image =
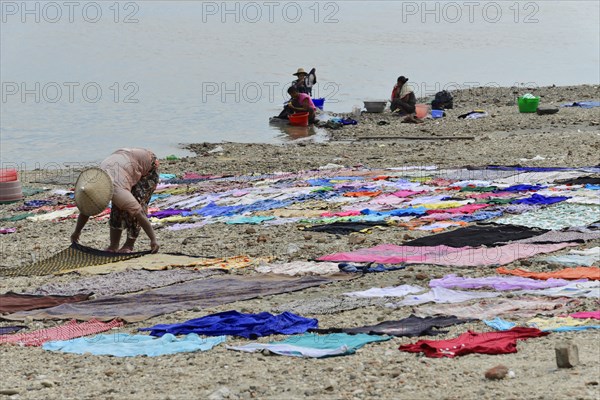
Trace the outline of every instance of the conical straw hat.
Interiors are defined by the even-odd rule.
[[[94,167],[85,170],[80,174],[75,185],[75,203],[82,214],[88,216],[93,216],[98,214],[105,210],[112,198],[113,192],[113,183],[111,178],[104,170]]]

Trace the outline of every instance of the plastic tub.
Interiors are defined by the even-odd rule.
[[[536,112],[539,105],[540,99],[539,97],[531,98],[518,97],[518,104],[519,112],[522,113],[534,113]]]
[[[316,98],[312,99],[313,104],[318,108],[322,110],[323,110],[325,101],[325,98]]]
[[[0,203],[4,203],[18,201],[23,199],[23,195],[22,191],[21,182],[17,180],[16,181],[4,182],[0,182]]]
[[[9,182],[16,181],[17,179],[17,171],[14,169],[0,169],[0,182]]]
[[[422,119],[426,117],[429,111],[430,106],[426,104],[416,104],[415,109],[416,107],[416,117],[420,119]]]
[[[370,113],[382,113],[387,105],[387,101],[364,101],[364,105],[367,112]]]
[[[440,110],[432,109],[431,111],[431,115],[433,119],[442,118],[444,115],[444,110]]]
[[[296,113],[288,116],[289,120],[290,125],[299,126],[308,126],[309,112],[304,112],[306,113]]]

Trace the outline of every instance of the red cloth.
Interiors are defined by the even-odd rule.
[[[63,325],[51,328],[38,330],[33,332],[9,335],[4,335],[0,336],[0,344],[6,343],[10,343],[27,346],[42,346],[46,341],[67,340],[107,331],[113,328],[122,326],[123,322],[116,319],[107,323],[101,322],[94,319],[78,324],[75,319]]]
[[[501,354],[516,353],[517,349],[516,344],[517,340],[521,340],[534,337],[546,336],[550,332],[544,332],[535,328],[515,327],[508,331],[494,332],[485,332],[481,333],[468,331],[453,339],[447,340],[420,340],[413,344],[401,345],[398,350],[409,352],[423,352],[427,357],[438,358],[447,357],[452,358],[458,356],[474,353],[487,354]]]

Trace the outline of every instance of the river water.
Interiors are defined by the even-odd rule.
[[[320,135],[318,130],[303,131],[268,124],[268,117],[277,114],[286,98],[285,93],[297,68],[317,68],[318,83],[312,96],[326,98],[325,110],[344,113],[367,99],[387,99],[398,75],[408,76],[419,95],[428,95],[445,88],[480,86],[598,84],[600,77],[600,10],[598,1],[411,2],[407,1],[242,2],[158,1],[116,2],[2,2],[0,76],[2,83],[0,159],[4,167],[46,168],[66,163],[99,161],[118,147],[147,147],[161,156],[186,154],[177,144],[226,141],[280,143],[310,134]]]

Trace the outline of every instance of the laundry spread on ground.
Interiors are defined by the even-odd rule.
[[[522,340],[544,336],[550,334],[535,328],[516,327],[506,331],[478,333],[470,331],[462,334],[458,338],[447,340],[421,340],[413,344],[402,345],[398,348],[402,351],[417,353],[424,353],[425,357],[440,358],[446,357],[451,358],[474,353],[483,354],[508,354],[517,352],[517,340]]]
[[[20,334],[21,325],[0,327],[0,343],[13,343],[66,353],[119,356],[155,356],[208,350],[225,341],[226,335],[238,338],[228,349],[315,358],[352,354],[367,343],[388,341],[393,337],[442,336],[468,323],[454,340],[424,340],[399,347],[406,352],[422,352],[429,357],[453,357],[470,353],[505,354],[517,352],[517,341],[559,332],[599,329],[600,311],[595,311],[600,294],[600,258],[596,241],[600,238],[600,167],[569,168],[498,166],[440,169],[430,166],[371,169],[360,166],[349,168],[331,164],[318,170],[229,176],[198,173],[162,174],[147,214],[156,231],[190,231],[181,244],[184,250],[191,238],[201,237],[200,231],[232,232],[244,224],[249,242],[265,242],[285,231],[301,236],[286,244],[290,257],[260,257],[261,244],[251,256],[224,257],[217,246],[203,258],[179,254],[108,253],[75,244],[60,253],[29,265],[0,268],[0,274],[9,279],[16,276],[61,275],[46,278],[30,293],[0,295],[1,318],[12,321],[75,319],[66,324]],[[48,198],[28,200],[1,214],[2,232],[13,238],[22,234],[21,224],[74,224],[77,213],[71,188],[53,191]],[[122,321],[137,322],[168,313],[204,308],[312,288],[310,296],[275,303],[269,310],[255,309],[266,302],[258,301],[250,308],[256,313],[227,311],[179,322],[172,316],[164,323],[139,329],[151,332],[150,336],[120,332],[87,337],[122,326]],[[371,318],[373,325],[359,326],[339,313],[364,307],[409,317],[401,319]],[[442,266],[452,274],[424,273],[418,264]],[[282,341],[258,343],[243,341],[270,335],[287,335]],[[335,324],[319,329],[317,315],[331,314]],[[330,246],[331,235],[349,235],[337,248]],[[360,279],[360,285],[326,285],[334,281]],[[108,208],[92,219],[106,222],[112,209]],[[472,324],[495,331],[478,333],[469,330]]]
[[[326,275],[338,273],[340,270],[338,263],[306,261],[291,261],[291,262],[279,264],[264,264],[255,268],[255,271],[262,273],[269,273],[290,275],[294,276],[313,275]]]
[[[98,296],[109,296],[119,294],[130,293],[153,288],[168,286],[177,283],[210,277],[216,275],[224,274],[224,271],[215,269],[203,270],[188,270],[172,269],[170,270],[149,271],[145,270],[127,270],[110,274],[106,274],[94,276],[87,276],[76,280],[72,280],[64,282],[52,282],[39,287],[33,291],[33,295],[48,295],[60,293],[64,295],[77,295],[85,293],[92,293]],[[44,308],[48,306],[38,308]]]
[[[313,331],[321,334],[338,332],[352,334],[384,335],[413,337],[416,336],[434,336],[448,332],[435,329],[433,328],[442,328],[465,323],[471,321],[467,319],[462,319],[452,316],[447,316],[427,317],[423,318],[412,315],[401,320],[393,321],[387,321],[374,325],[350,328],[339,328],[313,329]]]
[[[600,325],[594,319],[575,319],[577,318],[567,317],[555,317],[549,318],[537,317],[527,321],[527,325],[544,331],[560,332],[585,330],[590,329],[600,329]]]
[[[280,342],[272,342],[267,344],[257,343],[252,343],[240,346],[227,346],[228,349],[249,352],[254,352],[264,350],[268,350],[273,353],[286,356],[313,358],[320,358],[353,354],[360,348],[369,343],[386,341],[391,339],[391,336],[385,336],[361,334],[352,335],[344,333],[333,333],[326,335],[307,334],[303,335],[292,336],[285,340]]]
[[[107,331],[111,329],[123,326],[123,322],[116,319],[107,323],[92,319],[82,323],[78,323],[74,320],[62,325],[51,328],[43,329],[31,332],[0,336],[0,344],[8,343],[26,346],[40,346],[46,342],[60,340],[69,340],[80,337]]]
[[[551,279],[580,280],[578,279],[600,280],[600,268],[596,267],[587,267],[567,268],[550,272],[534,272],[518,268],[516,269],[511,269],[500,267],[495,270],[500,274],[504,274],[544,280]]]
[[[479,278],[460,277],[453,274],[449,274],[439,279],[434,279],[429,282],[430,287],[441,287],[450,289],[454,288],[465,289],[473,289],[490,288],[501,291],[525,289],[542,289],[554,287],[566,286],[570,284],[570,281],[562,279],[556,279],[540,280],[528,278],[518,277],[488,276]]]
[[[90,291],[83,291],[86,293],[80,293],[72,295],[51,295],[23,294],[11,292],[0,295],[0,314],[47,308],[62,304],[79,302],[87,300],[90,296]]]
[[[17,332],[23,329],[25,329],[28,327],[26,326],[2,326],[4,327],[0,327],[0,335],[5,335]]]
[[[266,295],[290,292],[333,282],[331,278],[312,276],[299,278],[271,275],[262,275],[250,277],[238,276],[209,278],[196,281],[190,281],[161,288],[148,290],[139,294],[103,297],[74,304],[66,304],[55,307],[34,311],[24,311],[2,316],[9,320],[23,320],[29,317],[36,319],[70,319],[87,320],[91,319],[108,320],[115,318],[120,318],[128,322],[136,322],[145,320],[157,315],[194,308],[216,306],[236,301],[251,299],[261,295]]]
[[[386,263],[429,264],[460,267],[504,265],[523,258],[528,258],[538,254],[557,251],[576,244],[568,243],[559,243],[555,244],[532,244],[528,245],[518,244],[509,244],[492,248],[480,247],[475,248],[469,247],[455,248],[443,245],[435,246],[400,246],[389,244],[384,244],[369,248],[361,249],[351,252],[337,253],[319,257],[319,261],[373,262]]]
[[[453,315],[461,318],[490,319],[499,316],[511,316],[521,318],[529,318],[538,314],[553,315],[567,311],[571,306],[573,300],[562,298],[553,299],[549,298],[533,297],[525,298],[493,298],[487,299],[470,304],[445,304],[423,305],[415,308],[415,315],[420,316],[447,315]]]
[[[178,338],[171,334],[166,334],[159,338],[145,335],[132,335],[124,333],[116,333],[112,335],[103,334],[88,338],[82,338],[64,341],[49,341],[42,345],[43,350],[77,354],[108,355],[118,357],[126,357],[145,356],[152,357],[199,351],[208,351],[217,345],[226,341],[226,337],[222,336],[211,338],[202,338],[196,334],[191,334]]]
[[[151,327],[138,329],[142,331],[149,331],[152,336],[162,336],[166,334],[182,335],[193,333],[209,336],[215,336],[228,335],[254,339],[260,337],[277,334],[283,334],[288,335],[304,333],[311,329],[318,328],[318,321],[314,319],[309,319],[287,312],[277,315],[266,312],[255,314],[247,314],[234,311],[228,311],[174,324],[161,324]]]

